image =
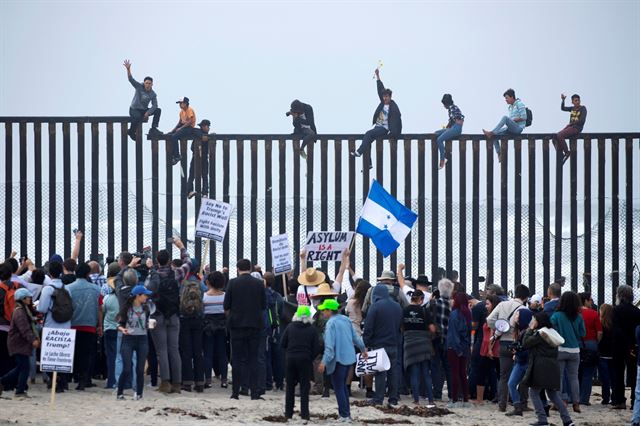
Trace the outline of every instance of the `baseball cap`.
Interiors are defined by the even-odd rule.
[[[320,310],[326,310],[337,311],[339,308],[339,304],[336,300],[332,299],[328,299],[323,302],[323,303],[319,305],[317,309]]]
[[[144,285],[137,285],[132,289],[131,294],[131,295],[135,296],[144,294],[148,296],[153,294],[152,292],[144,287]]]
[[[211,124],[210,120],[204,119],[197,125],[201,127],[204,126],[210,126]]]
[[[183,102],[187,104],[189,104],[189,98],[187,97],[183,97],[183,98],[175,102],[178,104]]]
[[[305,305],[301,305],[297,308],[296,315],[299,317],[309,317],[311,316],[311,312],[309,307]]]

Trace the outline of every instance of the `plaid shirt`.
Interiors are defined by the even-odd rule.
[[[451,303],[449,298],[443,297],[434,300],[433,310],[434,314],[434,321],[435,323],[441,331],[442,338],[446,338],[448,327],[449,319],[451,311]]]

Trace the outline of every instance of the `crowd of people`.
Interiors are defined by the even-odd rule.
[[[178,121],[172,130],[165,134],[158,130],[161,110],[158,106],[157,96],[153,89],[153,77],[145,76],[142,84],[136,81],[131,74],[131,63],[126,59],[124,63],[128,78],[135,90],[129,111],[131,122],[128,134],[135,141],[140,124],[154,116],[148,136],[154,138],[166,137],[172,145],[171,161],[173,165],[179,164],[181,160],[179,140],[184,139],[200,140],[200,157],[202,174],[201,195],[208,196],[208,143],[211,136],[211,122],[203,119],[196,128],[196,114],[187,97],[183,97],[176,102],[180,108]],[[355,157],[363,156],[363,168],[373,168],[370,158],[370,146],[376,139],[385,137],[400,138],[402,133],[402,117],[399,106],[392,98],[393,91],[385,86],[380,78],[379,69],[375,69],[375,76],[378,95],[380,102],[375,109],[372,120],[373,127],[363,135],[360,146],[349,154]],[[500,139],[522,134],[525,128],[532,124],[533,113],[516,94],[514,89],[508,89],[502,94],[508,107],[508,114],[502,117],[492,130],[482,130],[488,140],[493,141],[499,162],[501,159]],[[571,113],[569,123],[552,138],[553,144],[562,155],[563,165],[570,156],[570,150],[565,139],[581,134],[586,121],[587,111],[578,94],[571,95],[572,106],[565,106],[566,95],[561,94],[561,110]],[[318,133],[315,122],[314,111],[311,105],[296,99],[291,104],[286,116],[292,118],[293,134],[302,140],[299,150],[299,155],[306,160],[305,146],[316,141]],[[445,143],[461,135],[465,118],[459,107],[455,105],[452,95],[447,93],[442,96],[441,103],[448,113],[448,122],[443,128],[435,131],[439,153],[439,168],[443,169],[447,163]],[[188,198],[196,196],[194,185],[194,158],[192,158],[188,178]]]
[[[308,266],[305,252],[300,253],[298,277],[291,273],[283,280],[247,259],[237,261],[235,277],[230,279],[229,269],[210,271],[193,258],[179,238],[173,240],[180,257],[173,260],[169,251],[161,250],[151,259],[123,252],[105,264],[77,261],[83,233],[77,232],[71,258],[65,259],[55,253],[44,265],[37,266],[28,258],[17,259],[14,252],[0,267],[0,392],[14,390],[16,399],[29,399],[28,390],[40,376],[55,392],[84,391],[99,384],[111,390],[117,400],[142,398],[147,383],[161,393],[203,392],[214,386],[227,389],[231,399],[262,399],[267,391],[284,391],[285,417],[293,417],[297,386],[300,397],[300,417],[309,420],[309,395],[335,396],[341,421],[351,422],[350,397],[365,397],[369,405],[398,405],[402,398],[416,405],[468,408],[486,404],[512,418],[535,417],[534,425],[546,425],[555,409],[565,426],[574,424],[570,415],[589,409],[595,375],[602,388],[598,403],[620,410],[633,408],[633,424],[640,424],[640,404],[635,404],[638,375],[637,345],[640,340],[640,310],[633,303],[633,289],[623,284],[617,288],[615,306],[602,303],[596,308],[590,294],[568,291],[558,281],[548,286],[547,295],[531,294],[528,287],[516,284],[511,298],[500,285],[488,283],[480,294],[468,294],[454,272],[441,270],[432,283],[426,276],[406,277],[404,264],[370,282],[358,276],[345,250],[335,280],[319,269]],[[76,330],[74,365],[72,374],[58,374],[55,384],[50,373],[38,375],[38,351],[43,327]],[[380,349],[388,356],[389,366],[358,378],[354,373],[354,365]],[[630,386],[630,405],[624,391]]]

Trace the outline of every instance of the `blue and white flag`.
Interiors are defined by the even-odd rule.
[[[356,232],[371,239],[379,251],[386,257],[396,251],[400,244],[405,240],[417,218],[417,214],[407,208],[392,196],[374,179],[367,198],[363,206],[361,216],[357,225]]]

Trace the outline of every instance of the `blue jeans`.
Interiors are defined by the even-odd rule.
[[[346,418],[350,417],[350,413],[349,396],[346,384],[347,377],[351,366],[336,363],[335,369],[331,377],[331,379],[338,405],[338,410],[340,418]]]
[[[431,360],[425,360],[413,364],[408,367],[408,372],[410,376],[411,389],[414,401],[415,402],[419,402],[420,392],[420,384],[422,379],[425,383],[427,395],[429,402],[433,402],[433,396],[431,374]]]
[[[637,424],[635,423],[640,423],[640,367],[637,372],[636,378],[635,395],[635,402],[633,406],[633,410],[632,423]]]
[[[106,388],[114,388],[117,383],[115,371],[117,354],[118,338],[118,330],[105,330],[104,335],[104,341],[105,351],[107,363],[107,379]]]
[[[512,119],[504,115],[492,131],[494,136],[507,135],[517,135],[521,134],[525,127],[520,127],[519,123],[514,122]],[[497,154],[500,154],[500,143],[499,139],[494,139],[494,146]]]
[[[540,424],[547,424],[547,417],[541,397],[541,388],[535,388],[531,387],[529,390],[529,397],[533,404],[536,415]],[[545,389],[548,398],[558,409],[563,423],[571,423],[571,418],[567,409],[561,399],[558,391],[549,389]]]
[[[582,364],[580,367],[581,371],[579,384],[580,394],[580,404],[588,404],[591,395],[593,378],[597,365],[587,366],[583,367]],[[598,345],[596,341],[592,340],[585,340],[584,343],[586,348],[594,351],[598,349]]]
[[[148,338],[146,334],[142,335],[122,336],[121,352],[123,363],[123,369],[118,381],[118,387],[117,394],[122,395],[124,390],[126,381],[132,376],[133,367],[133,360],[136,359],[136,394],[142,397],[144,385],[144,368],[148,350]],[[133,356],[134,350],[136,355],[135,359]]]
[[[579,401],[580,391],[578,377],[578,372],[580,360],[580,356],[579,353],[571,353],[562,351],[558,351],[558,361],[562,378],[565,374],[566,371],[567,380],[561,380],[562,386],[562,395],[567,394],[567,399],[573,403],[578,403]]]
[[[613,370],[612,359],[600,358],[598,366],[598,372],[602,385],[602,399],[604,403],[608,404],[611,400],[612,383],[613,375]]]
[[[12,357],[16,366],[0,378],[0,381],[5,389],[11,389],[15,388],[15,394],[22,394],[26,392],[30,369],[30,356],[16,354]]]
[[[122,373],[123,369],[123,359],[121,354],[121,350],[123,334],[119,330],[117,333],[116,357],[115,366],[115,380],[119,385],[119,379]],[[124,389],[136,389],[136,375],[131,375],[124,384]],[[133,357],[133,365],[132,367],[133,371],[137,371],[137,359]]]
[[[445,141],[453,139],[461,135],[462,129],[462,125],[454,123],[452,127],[438,130],[434,132],[437,136],[437,142],[441,161],[445,159]]]
[[[375,126],[375,127],[366,132],[363,138],[360,146],[356,151],[361,155],[367,152],[367,157],[363,157],[363,167],[369,165],[371,160],[370,151],[370,147],[373,141],[377,138],[382,137],[388,135],[389,131],[385,127],[381,126]],[[365,158],[368,161],[364,162]]]
[[[171,140],[173,152],[174,157],[180,157],[180,148],[179,139],[193,139],[193,127],[185,127],[171,134]]]
[[[206,333],[203,334],[204,350],[204,374],[206,382],[211,382],[212,374],[212,369],[221,375],[221,379],[225,381],[227,380],[228,368],[228,362],[226,348],[226,332],[224,329],[220,329],[209,335]]]
[[[384,400],[385,393],[388,383],[388,396],[389,402],[398,402],[399,369],[397,347],[393,346],[394,347],[384,347],[390,361],[390,369],[386,371],[378,372],[375,375],[375,393],[374,402],[381,404]]]
[[[518,390],[518,386],[523,377],[525,373],[527,368],[527,364],[514,363],[508,382],[509,393],[514,404],[522,402],[522,399],[519,391]]]

